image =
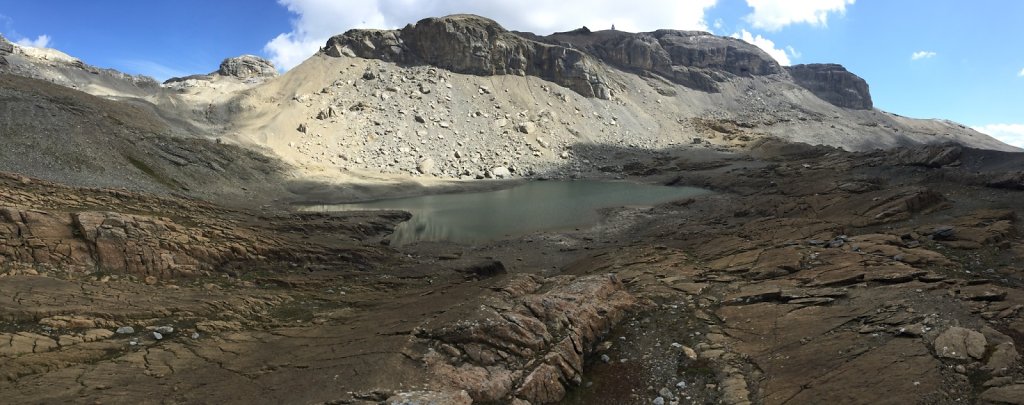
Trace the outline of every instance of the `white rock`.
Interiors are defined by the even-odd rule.
[[[491,173],[497,178],[506,178],[511,176],[510,170],[506,167],[502,166],[498,166],[491,169]]]

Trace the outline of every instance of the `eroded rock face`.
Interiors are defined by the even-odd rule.
[[[785,67],[796,83],[810,91],[820,98],[834,105],[844,108],[863,110],[871,110],[873,106],[867,82],[862,78],[854,74],[841,65],[837,64],[803,64]]]
[[[406,64],[428,64],[460,73],[480,75],[505,75],[536,76],[556,83],[571,89],[584,96],[605,99],[611,98],[611,92],[595,61],[583,52],[570,48],[533,41],[509,32],[492,20],[472,15],[454,15],[445,17],[423,19],[398,31],[364,30],[352,30],[329,39],[323,52],[330,56],[339,57],[343,55],[377,59]]]
[[[486,304],[467,308],[465,312],[456,311],[457,320],[437,319],[426,323],[417,335],[428,342],[432,349],[425,357],[426,364],[442,385],[452,389],[465,390],[475,401],[490,402],[508,401],[513,397],[536,404],[556,402],[565,395],[567,386],[581,383],[584,356],[591,352],[602,336],[638,305],[638,301],[614,275],[596,275],[577,278],[568,276],[547,279],[521,274],[512,278]]]
[[[687,87],[708,92],[718,92],[718,84],[733,75],[744,76],[776,74],[782,71],[778,63],[761,49],[734,38],[716,36],[706,32],[694,31],[660,30],[644,33],[630,33],[618,31],[588,32],[578,30],[567,33],[555,34],[546,38],[553,41],[567,43],[585,50],[606,62],[624,69],[655,73]]]
[[[192,275],[199,270],[208,269],[227,260],[247,258],[259,253],[261,249],[247,243],[248,247],[225,240],[215,241],[225,235],[181,226],[166,218],[132,215],[109,212],[87,212],[61,213],[0,207],[0,262],[6,261],[55,266],[68,266],[85,269],[95,268],[108,271],[163,278]],[[240,241],[239,234],[225,238]]]
[[[0,55],[9,54],[13,53],[14,49],[13,44],[0,34]]]
[[[252,55],[244,55],[225,59],[220,65],[217,73],[223,76],[229,76],[243,79],[276,77],[278,73],[273,63],[268,60]]]

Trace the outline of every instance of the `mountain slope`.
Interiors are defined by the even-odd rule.
[[[301,176],[334,182],[368,177],[371,181],[395,178],[469,178],[523,176],[565,176],[623,165],[620,156],[579,152],[604,147],[657,151],[672,148],[735,149],[766,137],[859,150],[951,142],[978,148],[1011,151],[1018,149],[948,120],[913,120],[873,108],[867,82],[837,64],[818,64],[783,67],[755,45],[702,32],[662,30],[647,33],[577,30],[545,36],[507,31],[492,20],[469,14],[425,19],[398,30],[352,30],[329,39],[322,51],[278,78],[266,62],[247,55],[228,64],[245,77],[218,72],[173,79],[161,86],[133,76],[89,72],[89,66],[66,58],[46,59],[13,45],[1,70],[45,79],[148,110],[175,135],[243,145],[292,165]]]
[[[45,81],[5,74],[0,75],[0,137],[4,142],[4,148],[0,148],[0,170],[79,186],[124,187],[161,193],[183,193],[213,197],[239,197],[255,192],[245,190],[267,183],[267,179],[281,176],[283,167],[274,160],[245,149],[195,138],[171,135],[169,124],[147,110],[127,103],[103,99]]]
[[[863,150],[953,141],[982,149],[1015,150],[984,134],[947,121],[910,119],[872,108],[866,82],[837,65],[803,65],[784,69],[760,49],[739,40],[695,32],[669,31],[636,34],[614,31],[561,33],[546,37],[506,31],[492,21],[476,16],[459,15],[425,20],[396,31],[353,30],[330,39],[323,51],[279,78],[243,92],[234,99],[231,138],[267,149],[306,172],[329,176],[350,173],[475,178],[511,170],[511,175],[562,175],[617,164],[615,156],[577,158],[574,150],[590,144],[642,149],[689,148],[727,149],[746,145],[750,140],[771,136],[793,141]]]

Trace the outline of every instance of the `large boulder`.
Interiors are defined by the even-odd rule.
[[[873,106],[867,82],[862,78],[850,72],[840,64],[802,64],[791,66],[786,68],[797,84],[813,93],[820,98],[834,105],[844,108],[863,110],[871,110]]]
[[[229,76],[242,79],[276,77],[278,73],[273,63],[263,58],[252,55],[243,55],[238,57],[228,58],[222,61],[216,73],[223,76]]]
[[[473,15],[453,15],[439,18],[427,18],[396,31],[374,30],[352,30],[329,39],[323,51],[326,55],[337,57],[346,56],[385,60],[403,64],[430,65],[461,73],[487,76],[502,75],[536,76],[568,88],[584,96],[608,99],[611,93],[597,63],[588,55],[576,49],[538,42],[508,31],[492,20]]]

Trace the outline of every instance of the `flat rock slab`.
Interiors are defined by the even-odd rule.
[[[985,391],[979,396],[982,403],[999,404],[1005,404],[1020,405],[1024,404],[1024,384],[1014,384],[1005,386],[992,388]]]

